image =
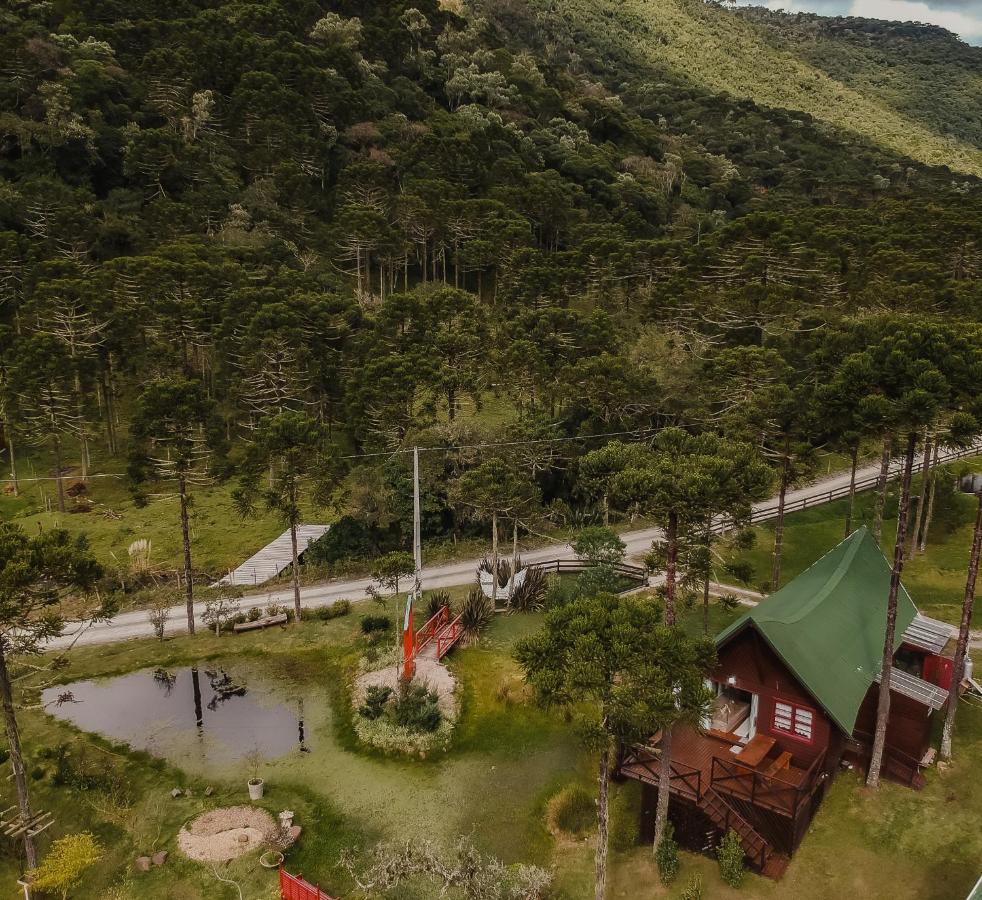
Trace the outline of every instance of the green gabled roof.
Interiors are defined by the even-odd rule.
[[[865,527],[861,527],[796,578],[738,619],[716,637],[718,648],[746,627],[754,627],[803,685],[845,733],[851,734],[862,702],[881,667],[891,567]],[[897,644],[918,611],[905,589],[900,587],[895,637]]]

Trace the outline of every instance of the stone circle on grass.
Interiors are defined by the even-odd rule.
[[[178,846],[187,857],[198,862],[224,862],[265,847],[279,836],[279,828],[273,816],[264,810],[252,807],[241,806],[215,809],[202,814],[183,827],[178,834]]]

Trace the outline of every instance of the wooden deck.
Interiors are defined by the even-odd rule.
[[[809,782],[815,769],[805,770],[793,765],[774,775],[763,774],[778,755],[774,750],[755,767],[741,763],[738,754],[731,752],[732,743],[709,734],[701,734],[692,729],[680,728],[673,734],[671,788],[672,792],[698,803],[709,789],[758,806],[780,815],[793,818],[811,787]],[[629,754],[620,770],[622,775],[658,786],[659,780],[660,750],[657,742],[645,748],[636,748]]]

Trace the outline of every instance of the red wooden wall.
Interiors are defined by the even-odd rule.
[[[834,726],[827,715],[770,648],[753,630],[748,628],[729,642],[720,651],[714,678],[726,686],[730,677],[737,679],[734,687],[758,695],[757,731],[774,737],[781,751],[791,752],[795,766],[806,768],[829,744]],[[778,699],[808,707],[814,714],[812,743],[805,743],[773,728],[774,706]]]

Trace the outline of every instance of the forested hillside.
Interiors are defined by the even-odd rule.
[[[706,421],[725,407],[721,385],[778,378],[822,325],[846,314],[891,311],[977,320],[982,314],[982,197],[974,177],[918,164],[913,156],[965,171],[978,169],[970,98],[956,108],[967,118],[956,142],[922,117],[845,87],[784,51],[764,59],[794,60],[799,82],[746,56],[763,46],[755,24],[715,8],[667,3],[657,28],[648,5],[554,2],[568,28],[533,3],[497,3],[475,13],[420,0],[363,3],[77,0],[65,4],[8,4],[0,16],[0,396],[5,468],[30,454],[42,469],[86,478],[93,453],[117,460],[109,469],[147,479],[146,453],[160,437],[161,381],[202,392],[187,413],[209,445],[209,479],[228,478],[263,420],[288,409],[328,426],[335,446],[348,455],[423,444],[454,445],[515,437],[564,438]],[[405,466],[371,457],[349,477],[344,503],[371,526],[404,528]],[[561,522],[578,499],[570,471],[579,444],[529,458],[550,516]],[[457,527],[450,484],[475,458],[459,453],[428,469],[427,533]],[[756,102],[732,96],[754,82]],[[846,113],[821,122],[834,100]],[[724,16],[730,45],[718,55]],[[778,82],[803,92],[774,94]]]
[[[697,0],[530,0],[531,17],[521,2],[503,4],[521,10],[516,18],[536,22],[535,30],[549,33],[548,41],[561,47],[576,46],[578,55],[592,61],[627,63],[635,72],[646,71],[651,78],[681,78],[696,89],[750,99],[764,106],[803,111],[829,126],[861,136],[895,152],[931,164],[982,175],[982,154],[978,142],[981,50],[961,43],[954,35],[932,26],[888,26],[859,19],[823,21],[814,16],[784,17],[755,8],[737,11]],[[488,0],[487,10],[501,6]]]
[[[736,7],[735,11],[759,27],[773,46],[789,50],[801,59],[866,96],[870,96],[941,135],[950,135],[977,149],[982,145],[982,48],[971,46],[940,27],[843,17],[824,17],[805,13],[785,14],[758,7]]]

